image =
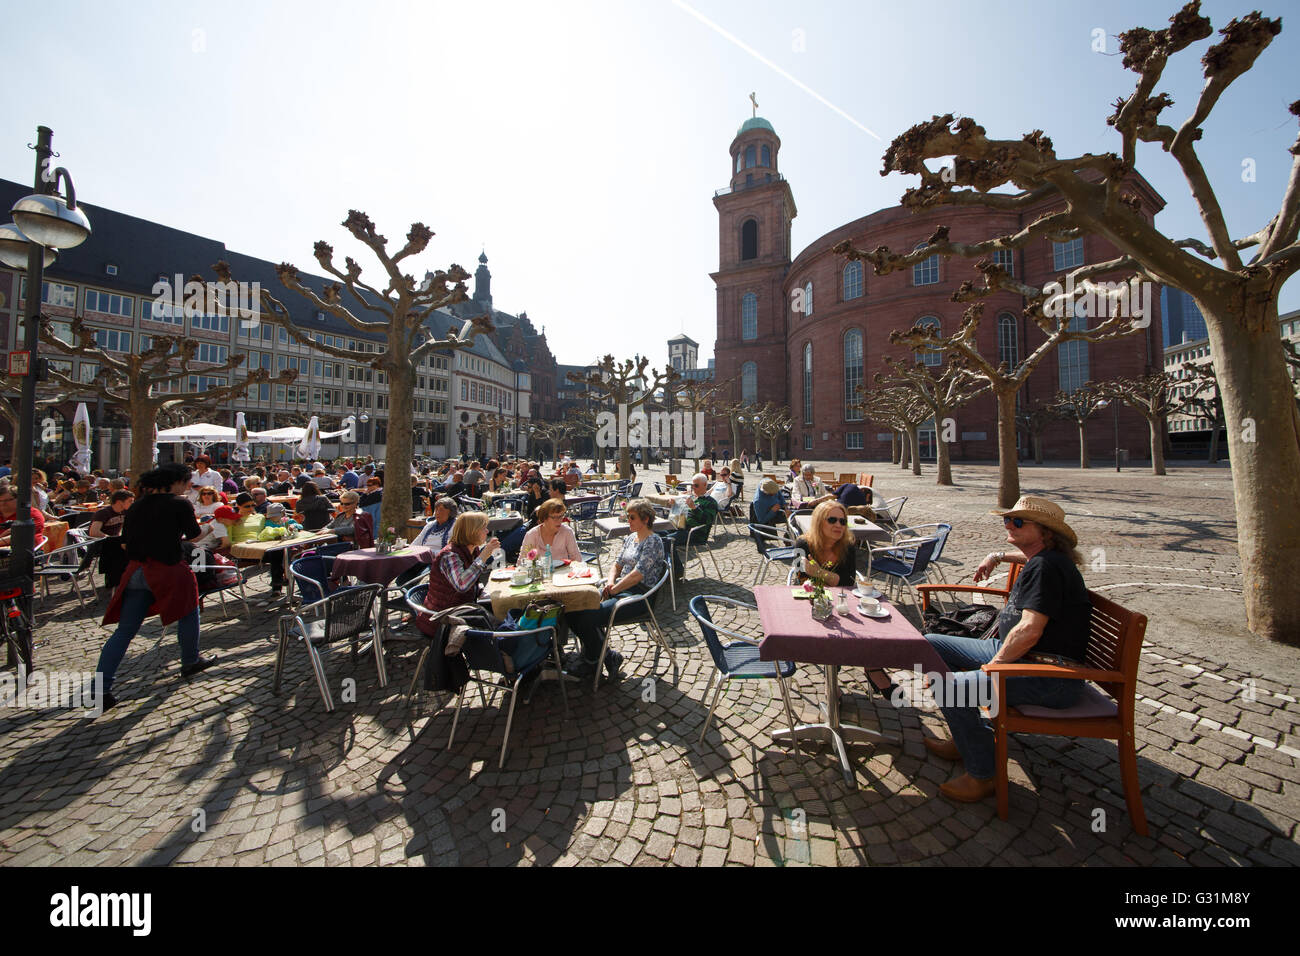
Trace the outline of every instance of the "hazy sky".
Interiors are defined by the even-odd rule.
[[[838,225],[896,202],[910,181],[878,174],[889,139],[936,112],[972,115],[994,136],[1011,137],[1042,127],[1061,155],[1115,150],[1119,140],[1104,123],[1112,101],[1131,92],[1135,75],[1122,69],[1114,34],[1135,25],[1163,27],[1176,2],[723,2],[719,0],[603,0],[599,2],[274,2],[90,2],[11,5],[6,12],[11,92],[0,120],[0,177],[30,182],[35,126],[47,124],[84,200],[220,240],[236,251],[312,269],[311,243],[322,238],[355,255],[356,245],[338,225],[351,207],[367,211],[396,249],[411,222],[423,221],[438,234],[418,264],[421,270],[457,262],[472,272],[481,246],[490,257],[495,305],[543,324],[559,361],[580,364],[608,351],[667,362],[665,339],[684,330],[712,355],[718,239],[712,193],[729,183],[729,143],[750,112],[750,91],[782,139],[780,162],[800,209],[792,232],[796,251]],[[1237,236],[1254,232],[1277,211],[1297,126],[1285,107],[1299,95],[1300,24],[1291,19],[1253,71],[1224,96],[1207,127],[1200,153]],[[1205,236],[1176,164],[1157,150],[1144,148],[1138,166],[1170,203],[1156,221],[1171,236]],[[1176,102],[1165,118],[1181,120],[1196,100],[1204,42],[1174,59],[1162,86]],[[1253,2],[1204,4],[1217,30]],[[1283,293],[1282,310],[1300,308],[1300,286],[1293,282]],[[1267,15],[1289,14],[1296,5],[1273,3]],[[1253,160],[1255,181],[1243,181],[1244,161]]]

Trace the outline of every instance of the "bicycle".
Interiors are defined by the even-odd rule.
[[[22,662],[25,675],[30,675],[33,669],[34,647],[32,622],[23,606],[25,590],[21,587],[5,587],[0,590],[0,631],[2,631],[7,650],[6,667],[16,666],[16,660]]]

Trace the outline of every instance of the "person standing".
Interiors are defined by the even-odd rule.
[[[187,494],[192,502],[197,501],[199,490],[204,487],[211,487],[220,493],[223,489],[223,480],[221,476],[210,468],[210,459],[205,455],[201,455],[196,458],[194,463],[195,469],[191,477],[191,486]]]
[[[111,691],[115,675],[129,645],[146,618],[157,613],[164,627],[176,622],[181,652],[181,675],[187,679],[217,662],[215,655],[203,656],[199,653],[199,612],[197,583],[193,572],[183,559],[181,541],[198,538],[201,532],[191,504],[184,496],[192,485],[189,467],[171,463],[141,475],[139,484],[144,495],[125,514],[122,536],[128,562],[102,622],[119,625],[103,647],[96,669],[103,678],[103,705],[106,710],[118,703]]]

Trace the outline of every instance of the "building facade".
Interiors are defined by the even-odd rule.
[[[954,206],[914,213],[901,207],[883,209],[830,231],[796,254],[790,247],[791,223],[797,212],[790,183],[779,172],[780,141],[768,120],[754,116],[741,126],[730,146],[731,182],[712,199],[719,216],[719,270],[711,274],[717,289],[716,363],[719,380],[736,379],[735,397],[747,403],[773,401],[786,405],[794,417],[789,454],[811,459],[887,460],[891,449],[888,429],[866,419],[856,406],[859,386],[870,385],[885,356],[941,366],[945,360],[939,352],[913,352],[888,340],[891,332],[927,323],[946,336],[960,327],[964,305],[950,301],[960,282],[980,278],[973,262],[936,256],[904,272],[876,278],[863,263],[850,263],[830,250],[844,239],[858,247],[909,250],[923,244],[939,225],[947,225],[954,241],[975,241],[1016,232],[1049,210],[1047,204],[1017,213]],[[1123,339],[1100,344],[1067,343],[1043,359],[1018,397],[1022,407],[1030,407],[1087,381],[1137,375],[1162,366],[1162,328],[1157,294],[1149,327]],[[987,299],[977,338],[981,354],[1017,364],[1041,344],[1045,335],[1023,313],[1023,298],[1002,291]],[[1088,236],[1065,243],[1041,242],[1013,251],[1001,261],[1014,275],[1038,286],[1076,266],[1114,258],[1116,250],[1102,239]],[[949,446],[954,460],[997,459],[996,403],[986,395],[956,412],[957,440]],[[1147,454],[1147,425],[1127,408],[1120,415],[1121,445],[1138,458]],[[1065,422],[1049,427],[1043,437],[1045,453],[1054,458],[1077,455],[1077,432]],[[1149,220],[1164,202],[1139,175],[1131,183]],[[1090,442],[1097,457],[1108,457],[1114,444],[1111,430],[1097,428]],[[933,458],[936,449],[933,422],[922,428],[922,458]],[[1028,436],[1021,436],[1021,448],[1028,454]]]

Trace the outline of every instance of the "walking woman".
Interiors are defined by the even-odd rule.
[[[181,674],[187,678],[215,664],[216,656],[199,656],[199,611],[197,583],[193,571],[183,559],[182,540],[194,540],[201,532],[192,505],[185,495],[190,486],[190,468],[181,464],[167,464],[142,475],[138,483],[143,495],[126,513],[122,536],[128,562],[102,623],[119,625],[102,650],[96,670],[103,675],[104,709],[110,708],[118,702],[110,692],[116,671],[129,645],[146,618],[157,613],[164,626],[177,622],[181,654]]]

